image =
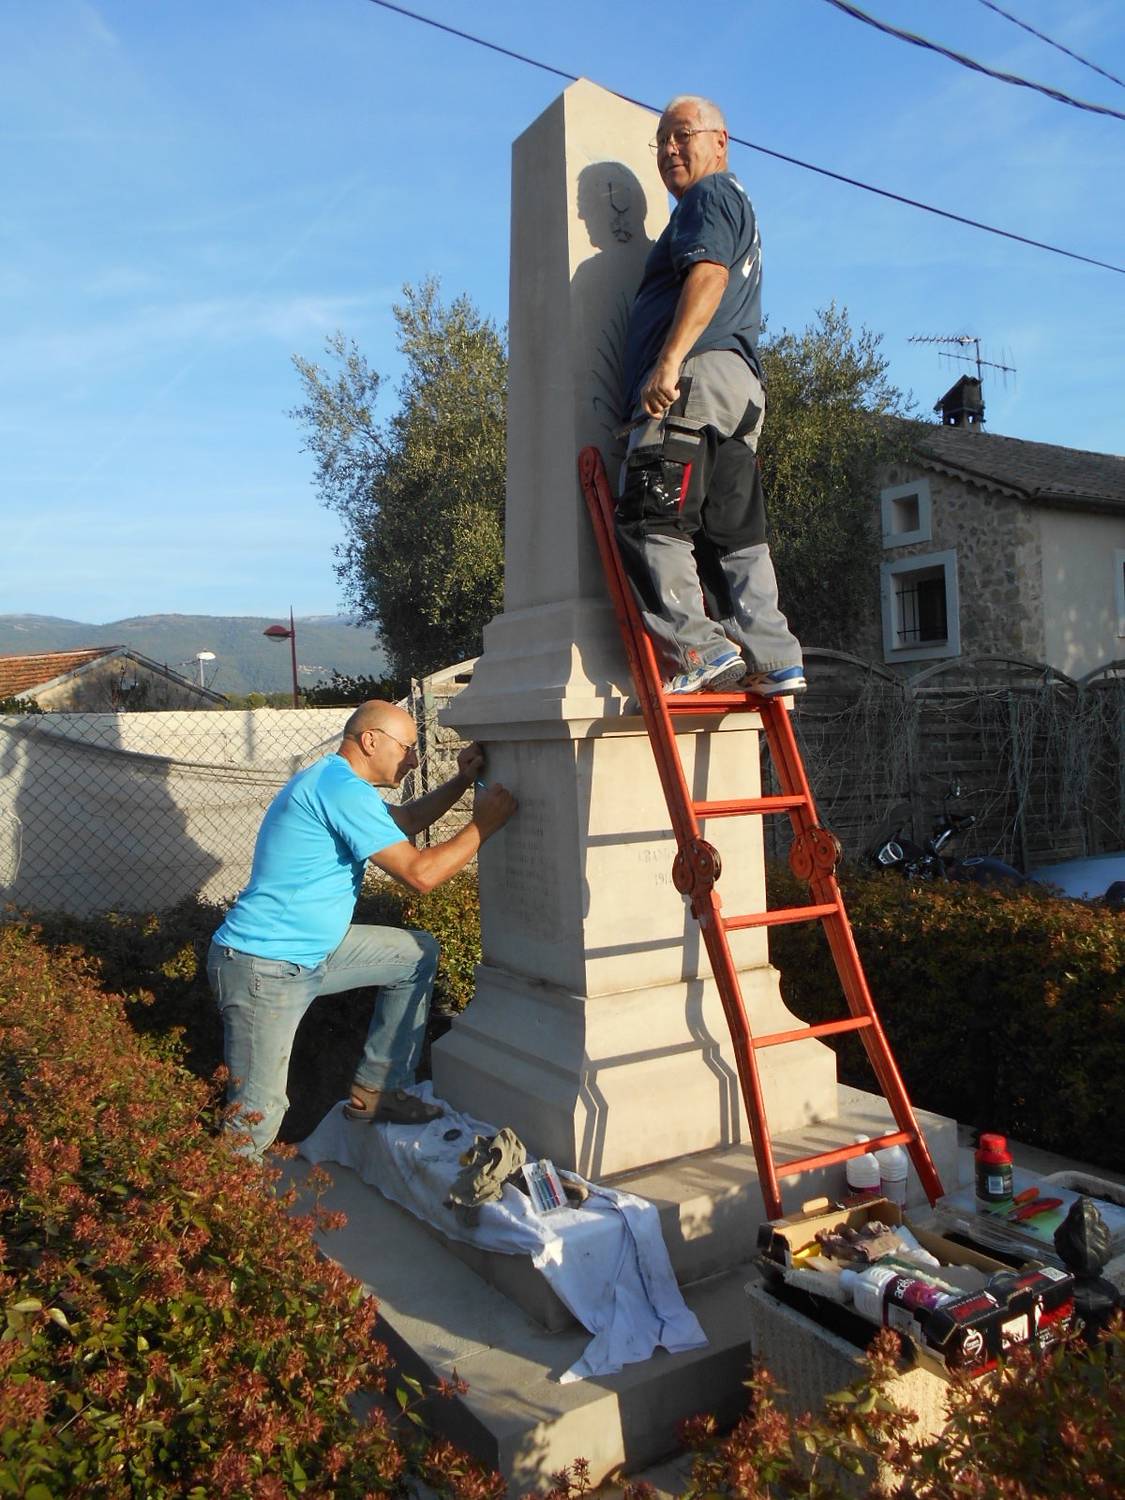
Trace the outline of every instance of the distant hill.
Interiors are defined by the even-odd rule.
[[[213,651],[216,659],[204,664],[206,685],[223,694],[278,691],[291,687],[291,659],[288,641],[275,642],[262,635],[268,624],[289,624],[283,617],[223,617],[170,614],[136,617],[97,625],[49,616],[0,613],[0,655],[31,653],[105,645],[125,645],[197,681],[196,652]],[[347,617],[321,615],[295,619],[299,684],[304,688],[330,679],[334,669],[344,675],[379,677],[386,668],[386,657],[370,627],[354,625]]]

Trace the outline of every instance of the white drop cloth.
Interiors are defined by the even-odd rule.
[[[444,1201],[459,1170],[459,1155],[472,1145],[474,1135],[494,1136],[498,1127],[455,1112],[447,1103],[443,1117],[424,1126],[371,1125],[346,1119],[342,1102],[335,1107],[298,1149],[309,1162],[337,1162],[354,1170],[363,1180],[450,1238],[501,1253],[526,1254],[580,1323],[594,1335],[583,1356],[560,1377],[562,1383],[618,1371],[623,1365],[648,1359],[659,1345],[673,1353],[707,1345],[697,1318],[688,1310],[674,1278],[654,1205],[630,1194],[589,1183],[590,1197],[580,1208],[563,1208],[539,1217],[525,1194],[506,1184],[501,1201],[481,1205],[477,1226],[465,1227]],[[433,1099],[430,1083],[412,1089],[420,1098]],[[460,1129],[457,1140],[444,1141],[445,1132]],[[561,1175],[582,1182],[574,1173]]]

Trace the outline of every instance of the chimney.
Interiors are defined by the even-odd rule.
[[[978,378],[966,375],[960,378],[935,404],[934,412],[940,412],[944,425],[980,430],[984,422],[984,407],[981,383]]]

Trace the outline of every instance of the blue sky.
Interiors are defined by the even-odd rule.
[[[358,0],[9,0],[0,9],[0,327],[0,502],[5,516],[0,609],[102,621],[144,613],[305,614],[331,612],[342,602],[331,561],[340,526],[318,503],[298,426],[286,414],[301,397],[290,355],[320,356],[325,336],[340,327],[394,383],[399,373],[390,309],[403,283],[436,274],[448,296],[465,291],[497,322],[506,319],[510,142],[566,85],[560,80]],[[1125,125],[987,79],[861,25],[820,0],[738,0],[706,8],[679,3],[417,0],[417,10],[656,105],[678,91],[707,93],[725,106],[733,133],[918,199],[1120,265],[1125,263]],[[1121,454],[1125,277],[1004,241],[847,188],[736,145],[731,164],[750,190],[763,228],[766,309],[772,329],[803,327],[832,298],[883,338],[893,377],[926,410],[960,372],[910,334],[979,333],[986,356],[1017,365],[1017,377],[985,382],[991,431]],[[864,0],[869,12],[1003,69],[1123,110],[1125,92],[973,1]],[[1125,9],[1115,0],[1004,0],[1005,9],[1125,78]]]

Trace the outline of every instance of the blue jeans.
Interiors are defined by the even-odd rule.
[[[227,1101],[238,1106],[238,1115],[261,1114],[257,1123],[235,1117],[230,1128],[252,1139],[245,1153],[258,1158],[276,1137],[289,1102],[286,1089],[291,1050],[300,1021],[316,996],[372,987],[379,989],[355,1081],[371,1089],[393,1089],[412,1083],[421,1053],[439,952],[437,941],[425,931],[352,925],[335,951],[315,967],[255,956],[211,943],[206,972],[224,1022],[224,1058],[230,1074]]]

